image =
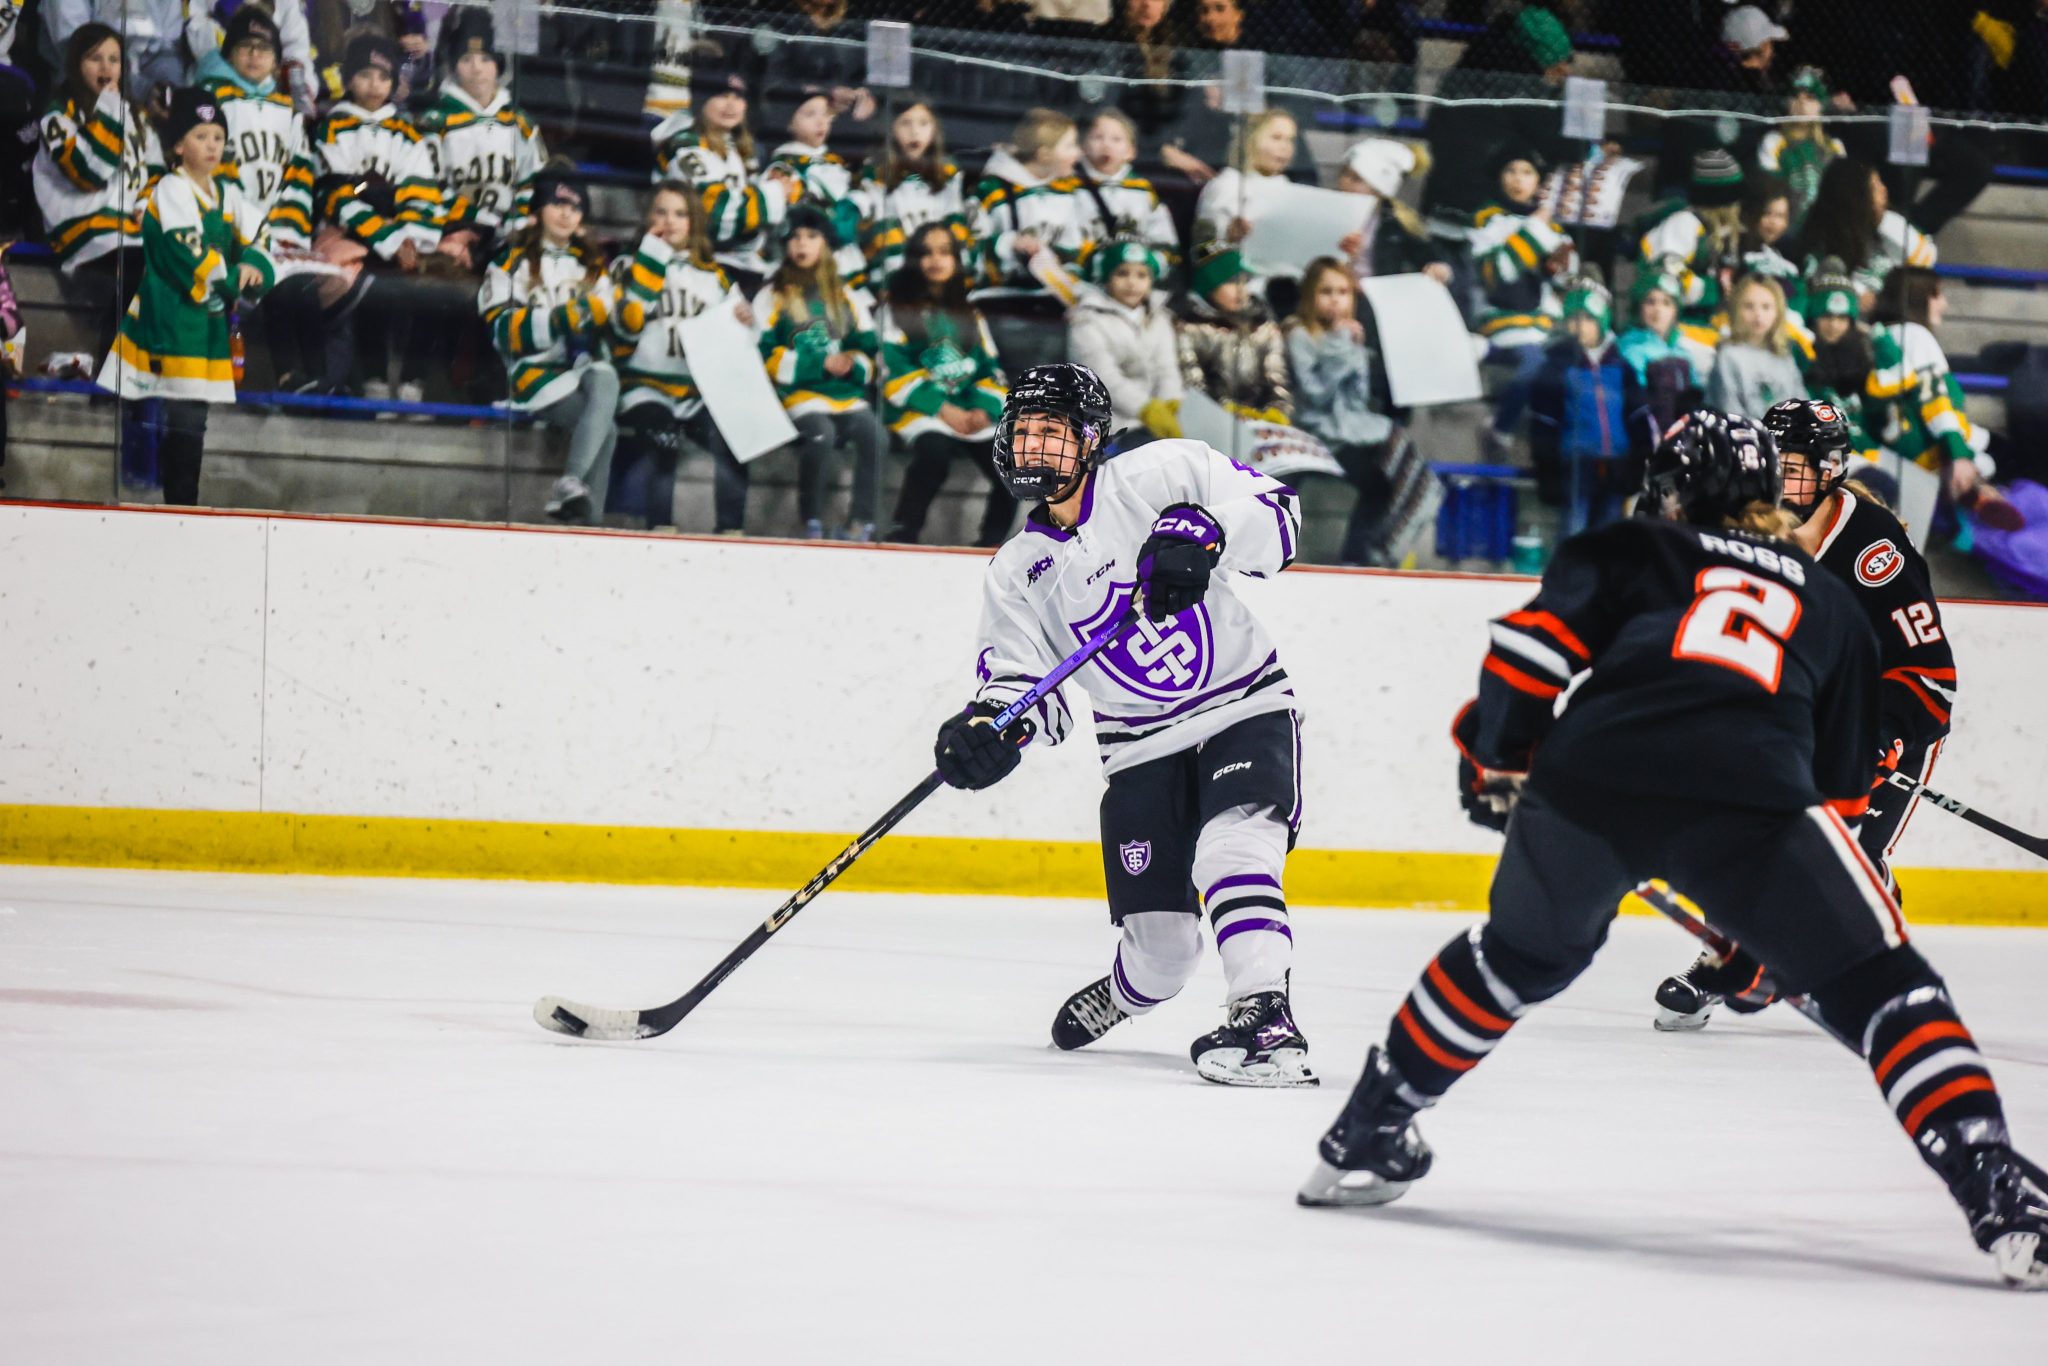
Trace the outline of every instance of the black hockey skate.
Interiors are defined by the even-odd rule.
[[[1286,991],[1265,991],[1239,998],[1230,1005],[1224,1026],[1195,1040],[1190,1051],[1200,1077],[1219,1084],[1251,1087],[1302,1087],[1319,1085],[1320,1079],[1306,1063],[1307,1042],[1292,1019]]]
[[[1052,1026],[1052,1041],[1056,1047],[1068,1051],[1079,1049],[1099,1039],[1117,1024],[1131,1017],[1116,1004],[1110,992],[1110,978],[1106,976],[1077,992],[1064,1003]]]
[[[2025,1290],[2048,1290],[2048,1175],[2011,1148],[2003,1123],[1979,1118],[1936,1127],[1922,1137],[1923,1153],[1946,1182],[1967,1216],[1976,1245],[1992,1255],[2001,1276],[2010,1287]]]
[[[1761,1011],[1775,999],[1775,987],[1762,965],[1738,948],[1724,961],[1711,950],[1703,951],[1693,965],[1680,975],[1665,979],[1654,992],[1658,1011],[1652,1026],[1661,1032],[1689,1032],[1704,1028],[1714,1008],[1724,1003],[1738,1015]]]
[[[1413,1123],[1417,1107],[1401,1097],[1402,1077],[1377,1045],[1369,1051],[1363,1074],[1336,1121],[1319,1142],[1319,1163],[1297,1192],[1297,1204],[1313,1207],[1368,1206],[1392,1202],[1430,1171],[1434,1154]]]

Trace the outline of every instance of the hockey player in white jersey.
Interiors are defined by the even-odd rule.
[[[1010,390],[992,449],[997,469],[1013,493],[1033,507],[1024,526],[991,560],[985,579],[976,692],[964,711],[941,724],[935,749],[939,773],[955,788],[987,788],[1015,769],[1027,736],[1057,744],[1072,728],[1067,699],[1056,691],[1005,734],[988,723],[1079,644],[1140,600],[1139,619],[1076,676],[1091,703],[1107,786],[1100,809],[1110,916],[1123,932],[1108,974],[1071,996],[1054,1020],[1052,1041],[1063,1050],[1079,1048],[1179,993],[1198,965],[1204,909],[1211,921],[1231,998],[1224,1026],[1196,1040],[1191,1051],[1199,1076],[1222,1084],[1269,1087],[1317,1085],[1288,997],[1292,942],[1282,874],[1301,819],[1297,701],[1273,643],[1229,585],[1229,575],[1270,576],[1293,562],[1300,535],[1295,491],[1192,440],[1159,440],[1098,464],[1111,419],[1110,398],[1099,377],[1081,366],[1032,367]]]

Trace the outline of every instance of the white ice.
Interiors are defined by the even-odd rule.
[[[1302,1211],[1291,1196],[1363,1056],[1427,957],[1468,918],[1418,912],[1299,911],[1294,999],[1327,1084],[1309,1092],[1224,1090],[1192,1076],[1186,1045],[1219,1015],[1214,956],[1185,996],[1076,1056],[1050,1051],[1046,1029],[1063,996],[1104,970],[1110,933],[1093,903],[832,895],[814,904],[677,1031],[654,1042],[593,1046],[541,1032],[527,1014],[539,994],[653,1005],[691,983],[780,899],[775,893],[0,869],[0,1359],[11,1366],[280,1363],[1279,1362],[1622,1363],[1766,1356],[1819,1363],[2048,1362],[2048,1297],[2007,1293],[1877,1097],[1864,1067],[1784,1009],[1680,1038],[1651,1031],[1649,990],[1692,951],[1669,925],[1627,919],[1586,979],[1530,1019],[1424,1123],[1438,1168],[1401,1203],[1378,1211]],[[2048,1154],[2048,934],[1931,928],[1919,940],[1946,973],[2000,1080],[2021,1145]]]

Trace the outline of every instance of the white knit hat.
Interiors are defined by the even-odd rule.
[[[1406,143],[1384,138],[1367,138],[1353,145],[1345,155],[1344,165],[1382,198],[1391,199],[1397,195],[1403,178],[1415,170],[1417,162],[1414,150]]]

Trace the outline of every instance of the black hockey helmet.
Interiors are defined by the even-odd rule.
[[[1801,454],[1811,465],[1817,478],[1810,497],[1795,499],[1788,487],[1781,502],[1803,519],[1808,518],[1844,479],[1853,442],[1845,413],[1830,401],[1794,398],[1773,405],[1764,416],[1763,424],[1773,437],[1781,458],[1788,453]]]
[[[1010,387],[993,442],[992,458],[999,477],[1014,496],[1025,501],[1057,501],[1070,494],[1096,462],[1109,430],[1112,414],[1110,397],[1101,380],[1087,367],[1064,363],[1033,366]],[[1064,423],[1067,431],[1048,430],[1045,422],[1030,423],[1029,418],[1056,419]]]
[[[1700,526],[1719,526],[1754,502],[1776,505],[1781,493],[1781,471],[1771,434],[1745,417],[1698,408],[1684,416],[1664,436],[1647,462],[1643,493],[1650,513]]]

